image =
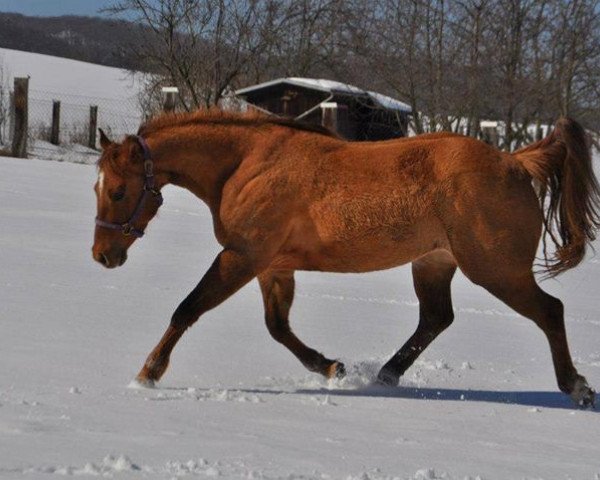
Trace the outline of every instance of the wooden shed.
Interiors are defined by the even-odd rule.
[[[269,113],[323,125],[331,129],[344,138],[355,141],[382,140],[406,136],[409,116],[412,109],[406,104],[388,96],[336,81],[295,77],[278,79],[237,90],[236,94],[252,107]]]

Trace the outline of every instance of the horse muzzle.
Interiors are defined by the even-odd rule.
[[[127,258],[127,253],[125,249],[112,249],[104,251],[93,251],[93,258],[99,263],[105,267],[109,269],[114,268],[121,266],[126,262]]]

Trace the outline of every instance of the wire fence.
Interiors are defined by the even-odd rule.
[[[144,117],[137,97],[117,98],[108,98],[78,95],[69,93],[30,89],[28,97],[28,156],[78,163],[94,163],[98,157],[97,128],[101,128],[114,139],[136,132]],[[0,154],[10,152],[14,128],[12,101],[12,92],[0,92]],[[59,115],[53,122],[54,114]]]

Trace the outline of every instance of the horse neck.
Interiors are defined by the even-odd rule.
[[[157,177],[162,179],[162,184],[169,183],[188,189],[212,208],[216,208],[221,196],[223,186],[228,178],[236,169],[253,144],[252,133],[247,129],[231,126],[198,125],[191,127],[182,127],[160,131],[146,138],[155,161],[155,169]]]

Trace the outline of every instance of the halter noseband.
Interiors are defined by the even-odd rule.
[[[145,174],[143,191],[139,198],[138,202],[131,216],[128,221],[122,224],[109,222],[96,218],[95,221],[96,225],[105,228],[120,231],[127,237],[131,235],[137,238],[141,238],[144,234],[143,230],[135,228],[133,225],[140,215],[147,198],[149,194],[152,194],[158,202],[159,207],[163,204],[163,198],[161,192],[155,188],[155,181],[154,177],[152,156],[148,145],[144,139],[140,136],[135,136],[136,139],[142,149],[144,158],[144,170]]]

